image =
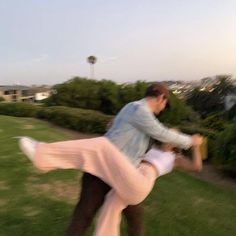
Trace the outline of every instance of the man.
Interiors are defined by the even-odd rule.
[[[175,132],[165,127],[156,119],[155,115],[158,115],[168,105],[169,93],[168,89],[162,83],[155,83],[148,87],[144,99],[127,104],[117,115],[111,127],[105,135],[119,150],[125,154],[133,164],[137,166],[141,162],[142,158],[148,147],[150,138],[156,139],[161,141],[170,143],[181,148],[188,149],[195,143],[199,136],[197,135],[190,136]],[[80,199],[74,211],[71,223],[66,234],[68,236],[84,236],[94,217],[97,211],[103,203],[105,195],[109,192],[110,188],[106,183],[96,177],[89,174],[85,173],[82,179],[82,186]],[[129,236],[144,236],[143,217],[143,209],[140,204],[135,206],[128,206],[124,211],[127,220]]]

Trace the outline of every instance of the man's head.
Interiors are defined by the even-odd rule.
[[[151,109],[153,113],[158,114],[163,110],[170,104],[168,103],[169,97],[169,91],[166,86],[161,83],[158,83],[158,82],[149,86],[146,91],[145,98],[147,99],[149,106]]]

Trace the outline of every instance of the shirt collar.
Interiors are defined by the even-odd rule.
[[[142,103],[150,113],[153,114],[153,113],[149,106],[147,102],[147,100],[148,99],[145,98],[141,99],[141,101]]]

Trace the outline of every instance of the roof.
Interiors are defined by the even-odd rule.
[[[30,90],[31,88],[26,86],[16,85],[11,86],[5,85],[7,86],[4,85],[0,85],[0,91],[16,90]]]
[[[47,86],[40,86],[36,87],[31,87],[31,90],[35,93],[47,92],[51,91],[51,87]]]

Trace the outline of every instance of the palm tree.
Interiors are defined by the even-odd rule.
[[[87,61],[90,65],[90,78],[93,79],[94,79],[94,64],[96,63],[97,59],[95,56],[89,56],[87,59]]]

